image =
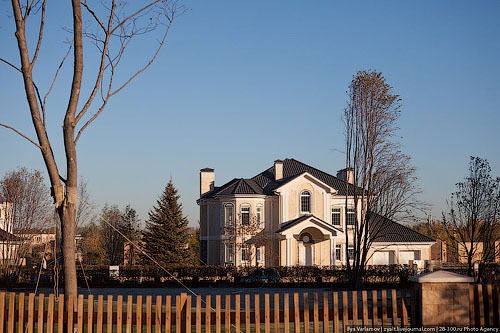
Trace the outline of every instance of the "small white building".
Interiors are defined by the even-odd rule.
[[[350,179],[349,170],[340,170],[336,177],[294,159],[276,160],[273,166],[251,178],[236,178],[219,187],[215,187],[215,174],[213,169],[205,168],[200,171],[200,199],[197,201],[200,207],[200,253],[201,261],[209,265],[233,265],[288,266],[302,265],[311,266],[337,266],[346,264],[345,232],[349,235],[359,213],[354,211],[354,193],[346,193],[346,180]],[[409,260],[430,259],[430,247],[436,241],[409,228],[378,215],[372,214],[371,218],[375,220],[380,229],[371,248],[371,254],[368,264],[408,264]]]

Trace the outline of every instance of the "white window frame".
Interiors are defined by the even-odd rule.
[[[354,228],[354,227],[356,223],[357,218],[356,213],[356,211],[354,207],[350,207],[346,208],[346,219],[345,223],[347,228]],[[354,223],[349,223],[349,216],[352,216],[350,215],[354,216]]]
[[[354,245],[348,245],[347,252],[347,258],[351,261],[353,261],[354,257]],[[349,255],[349,251],[352,250],[352,254],[353,253],[352,257]]]
[[[226,244],[225,247],[225,260],[223,260],[227,263],[233,263],[234,265],[234,245],[232,244]]]
[[[331,223],[332,225],[341,227],[342,225],[342,208],[337,206],[336,208],[335,206],[331,208]],[[334,217],[333,219],[334,214],[334,210],[338,210],[339,222],[339,224],[334,224]]]
[[[234,223],[234,205],[231,203],[229,203],[224,205],[224,225],[227,226],[232,226]],[[231,209],[231,219],[229,222],[228,219],[228,209]]]
[[[241,222],[240,220],[241,225],[245,225],[247,226],[251,224],[251,208],[250,204],[241,204],[240,209],[240,214]],[[243,214],[244,216],[243,210],[249,209],[248,210],[248,223],[243,223],[244,221]],[[245,214],[247,214],[246,212]]]
[[[257,264],[264,264],[265,260],[265,247],[263,246],[257,246],[256,249],[256,260]]]
[[[310,191],[308,190],[302,190],[299,197],[299,208],[301,213],[311,213],[312,199],[312,195]],[[302,199],[304,198],[308,198],[308,210],[303,210],[303,204]]]
[[[245,258],[249,256],[246,253],[246,252],[251,251],[251,249],[248,245],[244,245],[241,247],[240,254],[241,258],[241,262],[245,262],[245,263],[251,260],[251,258]],[[245,254],[244,253],[245,250]]]
[[[342,244],[336,244],[335,251],[335,260],[339,262],[342,262]],[[339,254],[337,257],[337,250],[339,251],[338,254]]]
[[[256,208],[256,219],[257,225],[260,229],[261,228],[265,227],[264,217],[263,210],[263,206],[262,204],[258,204]]]

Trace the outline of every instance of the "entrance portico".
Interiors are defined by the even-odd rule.
[[[297,265],[306,266],[330,266],[335,264],[334,260],[335,244],[336,246],[335,238],[340,230],[312,215],[308,214],[287,222],[283,223],[277,233],[280,239],[280,265],[285,266],[293,266]]]

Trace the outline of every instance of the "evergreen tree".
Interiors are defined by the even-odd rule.
[[[161,264],[184,263],[189,259],[190,255],[187,245],[189,241],[188,226],[188,219],[182,215],[182,205],[178,201],[180,196],[171,179],[157,202],[157,206],[153,207],[150,211],[143,240],[145,244],[145,251]]]

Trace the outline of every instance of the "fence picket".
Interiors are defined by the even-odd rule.
[[[108,333],[112,333],[113,331],[113,297],[112,295],[108,295],[107,300],[107,313],[106,332]]]
[[[54,294],[50,294],[49,297],[48,302],[47,321],[47,331],[48,333],[52,333],[53,332],[54,314]]]
[[[260,326],[261,322],[260,313],[260,295],[256,294],[254,300],[255,319],[255,328],[256,332],[260,332]]]
[[[146,297],[146,333],[151,333],[152,329],[152,297],[153,296],[149,295],[147,296]],[[142,313],[142,308],[141,311]]]
[[[38,297],[38,313],[37,328],[37,332],[39,333],[43,333],[44,329],[44,319],[44,294],[42,293],[40,293]],[[2,322],[2,329],[3,327],[3,320]]]
[[[384,328],[388,327],[388,320],[387,301],[387,290],[383,289],[381,292],[382,308],[382,324]]]
[[[477,318],[479,319],[479,326],[483,327],[485,324],[484,307],[483,292],[482,285],[476,285],[477,294],[478,310],[478,314]]]
[[[175,321],[176,333],[181,333],[181,326],[180,321],[181,323],[182,305],[181,296],[179,295],[176,296],[175,311]]]
[[[348,311],[349,313],[348,306],[348,293],[347,291],[343,291],[342,296],[342,307],[343,317],[342,321],[343,327],[343,332],[347,332],[348,320]]]
[[[358,308],[357,299],[357,291],[353,290],[355,291],[352,291],[352,325],[354,326],[358,326]]]
[[[78,295],[77,300],[78,298],[77,309],[77,332],[79,333],[83,333],[83,318],[84,304],[84,300],[83,295]]]
[[[497,310],[497,327],[500,327],[500,286],[497,285],[495,288],[496,290],[496,296],[497,304],[496,308]]]
[[[34,310],[34,294],[30,292],[28,302],[28,309],[27,328],[27,333],[31,333],[33,332]],[[3,323],[3,310],[2,313],[0,318],[0,320],[1,318]],[[1,293],[0,296],[0,303],[2,302],[1,299]],[[2,305],[2,311],[3,307]]]
[[[15,321],[14,317],[15,311],[15,297],[16,297],[14,292],[11,292],[9,295],[9,304],[8,321],[8,325],[7,332],[9,333],[13,333],[14,331],[14,325]],[[3,327],[3,321],[1,321],[2,325]],[[2,311],[3,313],[3,309],[0,309]]]
[[[269,294],[265,294],[265,309],[264,307],[265,313],[265,329],[264,327],[265,333],[269,333],[270,331],[270,299]]]
[[[117,333],[121,333],[122,332],[123,324],[123,296],[119,295],[117,298],[117,318],[116,331]]]
[[[290,325],[289,306],[289,295],[290,294],[286,293],[284,295],[284,330],[285,332],[289,332],[290,330]]]
[[[165,331],[166,333],[170,333],[171,331],[171,327],[172,315],[171,310],[172,312],[171,305],[171,296],[169,295],[170,296],[166,296],[166,303],[165,322]]]
[[[126,333],[130,333],[132,332],[133,304],[133,299],[132,295],[128,295],[127,300],[127,304],[126,323]]]
[[[221,299],[220,295],[216,295],[216,332],[219,333],[220,333],[221,329]]]
[[[192,299],[191,295],[187,296],[187,297],[185,309],[186,314],[186,318],[185,323],[186,321],[186,327],[184,331],[185,332],[191,332],[191,328],[192,322],[191,324],[192,306]]]
[[[201,309],[202,307],[202,299],[200,295],[197,295],[196,298],[196,333],[201,333],[202,323]],[[161,327],[160,330],[155,333],[161,333]]]
[[[280,331],[280,314],[279,299],[279,295],[280,294],[276,293],[274,295],[274,331],[275,333],[279,333]]]
[[[64,294],[60,294],[58,298],[58,328],[57,332],[59,333],[63,333],[64,329]],[[22,298],[23,304],[24,302],[24,294]],[[18,326],[21,330],[22,326],[22,325]],[[22,307],[24,309],[24,303]],[[22,319],[20,319],[20,322],[22,322]],[[22,331],[18,332],[22,333]],[[24,315],[24,311],[23,312]]]
[[[18,326],[18,333],[24,333],[24,321],[25,301],[25,295],[24,293],[20,293],[19,296],[18,313],[19,311]],[[62,333],[62,329],[61,329],[57,332]]]
[[[231,333],[231,295],[227,294],[229,295],[226,295],[225,300],[225,324],[224,323],[225,331],[227,333]]]
[[[329,313],[328,298],[328,294],[329,293],[325,292],[323,294],[323,332],[325,333],[329,333]]]
[[[93,332],[92,327],[93,329],[93,302],[93,295],[88,295],[87,310],[87,315],[88,319],[87,326],[87,331],[88,333],[92,333]]]
[[[397,301],[396,290],[392,288],[391,293],[392,311],[392,326],[397,327],[398,325],[398,310]]]
[[[70,333],[74,333],[74,309],[75,299],[74,299],[76,295],[71,294],[68,296],[67,309],[67,332]]]
[[[205,331],[207,332],[211,332],[211,296],[209,295],[206,296],[205,307]]]
[[[332,296],[333,300],[332,305],[334,314],[333,321],[333,327],[334,333],[338,333],[339,331],[339,321],[338,302],[338,292],[333,292]]]
[[[294,293],[294,329],[295,333],[300,333],[300,316],[299,299],[299,295],[298,293]]]
[[[408,327],[408,318],[407,307],[406,302],[407,304],[407,298],[406,296],[407,292],[406,290],[402,290],[401,293],[401,307],[402,311],[401,326],[404,328]]]
[[[318,294],[316,291],[313,295],[313,313],[314,331],[315,333],[319,333],[319,309],[318,298]]]
[[[248,333],[250,333],[250,310],[251,312],[250,305],[250,296],[251,295],[247,294],[245,296],[245,331]]]
[[[368,291],[364,290],[362,292],[362,317],[363,327],[367,328],[368,326],[369,318],[368,311],[368,307],[367,292]]]
[[[240,331],[240,296],[241,295],[237,294],[235,296],[235,333],[239,333]]]
[[[377,290],[372,290],[372,327],[377,327],[378,325],[378,305]]]
[[[308,293],[304,293],[303,295],[304,311],[304,332],[307,333],[309,332],[309,312]]]
[[[142,296],[140,295],[139,294],[136,298],[136,331],[137,333],[141,333],[142,329]]]
[[[97,333],[102,333],[103,331],[103,295],[99,295],[98,297],[97,316],[97,325],[96,329]]]
[[[4,318],[5,304],[5,300],[6,292],[0,292],[0,333],[3,333],[4,327]]]
[[[493,296],[492,284],[487,284],[486,287],[486,292],[488,300],[487,299],[488,309],[488,324],[486,324],[490,327],[494,327],[494,320]]]

